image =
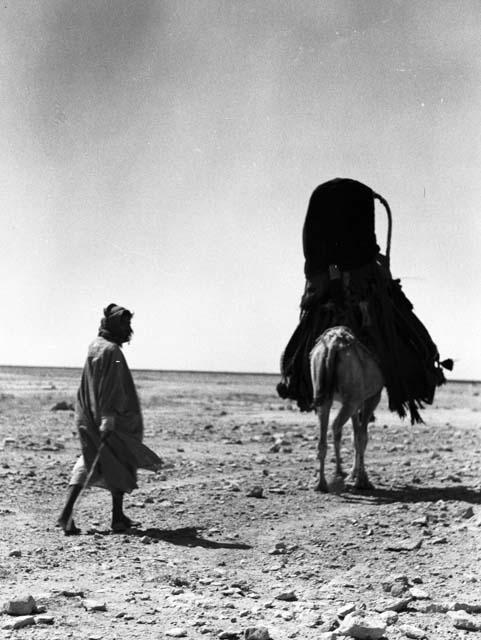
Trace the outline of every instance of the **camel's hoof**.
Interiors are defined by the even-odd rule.
[[[323,481],[319,481],[316,485],[314,489],[316,492],[327,493],[328,493],[328,486],[325,480]]]
[[[75,528],[64,529],[64,535],[67,536],[76,536],[81,534],[81,529],[77,527],[73,527]]]
[[[55,525],[63,530],[65,536],[75,536],[81,534],[81,529],[77,527],[72,519],[65,521],[60,517]]]

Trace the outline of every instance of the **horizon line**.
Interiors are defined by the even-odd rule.
[[[213,374],[236,375],[278,376],[281,376],[280,372],[263,372],[245,371],[219,370],[165,369],[143,368],[132,368],[131,371],[144,372],[175,373],[198,374]],[[0,369],[8,368],[39,369],[59,369],[82,370],[84,366],[40,365],[12,365],[0,364]],[[476,384],[481,383],[481,379],[453,378],[446,380],[446,383],[453,382],[453,383]]]
[[[270,376],[281,375],[280,372],[266,372],[222,370],[218,370],[214,369],[210,370],[202,369],[161,369],[137,367],[129,367],[131,371],[144,372],[180,373],[203,373],[207,374],[212,373],[216,374],[237,375],[259,375]],[[67,365],[29,365],[7,364],[0,364],[0,369],[10,368],[37,369],[58,369],[81,370],[83,369],[83,365],[79,366]]]

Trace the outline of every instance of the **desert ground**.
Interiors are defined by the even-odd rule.
[[[164,469],[158,473],[139,472],[139,489],[126,497],[126,513],[143,524],[122,535],[110,533],[110,496],[103,490],[94,488],[84,494],[74,513],[81,536],[65,537],[54,523],[63,502],[71,468],[79,452],[73,410],[51,410],[58,402],[73,403],[81,370],[2,367],[0,371],[0,597],[3,602],[22,594],[32,595],[45,618],[18,630],[8,630],[14,616],[0,614],[0,634],[14,638],[83,639],[243,638],[247,628],[266,628],[272,640],[342,638],[345,619],[384,620],[383,637],[445,639],[481,636],[481,384],[450,382],[439,390],[434,403],[422,413],[426,424],[413,426],[389,412],[383,399],[372,424],[365,463],[376,489],[364,492],[336,485],[329,494],[315,493],[318,424],[314,414],[301,414],[295,406],[275,396],[276,375],[133,371],[145,417],[145,442],[164,458]],[[344,463],[349,467],[352,453],[350,426],[345,426],[343,446]],[[327,472],[333,472],[331,445]]]

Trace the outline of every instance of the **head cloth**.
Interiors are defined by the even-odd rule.
[[[119,344],[119,345],[129,340],[132,332],[127,337],[121,327],[121,320],[125,317],[132,318],[133,314],[127,309],[114,303],[110,303],[104,310],[104,315],[101,320],[98,335],[112,342]]]

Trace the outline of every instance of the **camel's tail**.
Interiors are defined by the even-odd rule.
[[[315,383],[314,390],[314,407],[319,407],[328,399],[332,397],[337,385],[336,369],[337,357],[339,349],[339,345],[335,343],[331,344],[322,340],[322,337],[316,345],[315,349],[318,348],[322,349],[322,355],[316,361],[318,368],[317,374],[314,378]]]

